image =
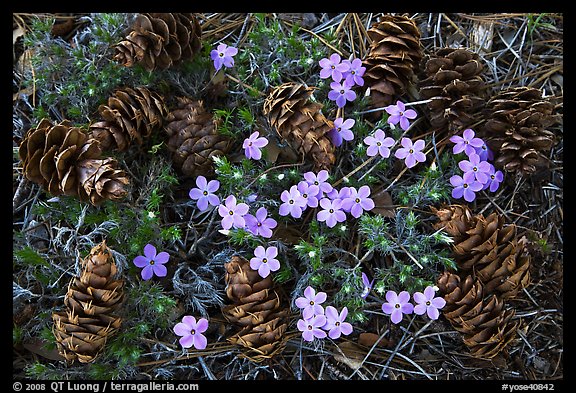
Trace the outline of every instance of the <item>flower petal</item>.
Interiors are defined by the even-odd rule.
[[[196,349],[201,350],[205,349],[207,345],[207,338],[202,334],[198,332],[195,332],[197,333],[193,335],[193,345]]]
[[[167,274],[167,267],[162,264],[154,264],[152,266],[154,274],[159,277],[165,277]]]
[[[201,175],[196,178],[196,183],[197,187],[201,190],[205,190],[207,185],[207,179],[203,176]]]
[[[170,256],[167,252],[159,252],[154,259],[155,262],[159,264],[163,264],[167,262],[169,260]]]
[[[180,322],[176,324],[173,329],[174,333],[179,336],[185,336],[190,334],[191,329],[187,324]]]
[[[437,308],[432,306],[427,308],[427,315],[428,315],[430,319],[435,320],[439,318],[439,312]]]
[[[151,260],[155,258],[157,252],[155,247],[151,244],[147,244],[144,248],[144,255]]]
[[[153,270],[152,265],[147,265],[146,268],[145,266],[141,272],[141,276],[144,280],[148,280],[152,278],[154,270],[153,272]]]
[[[196,329],[195,329],[197,333],[202,333],[206,331],[209,325],[208,320],[205,318],[200,318],[197,323],[196,325]]]
[[[138,256],[134,258],[133,262],[135,265],[136,266],[140,268],[144,268],[145,266],[149,265],[150,260],[147,258],[143,256]]]
[[[179,342],[183,348],[188,348],[192,347],[194,342],[194,338],[193,335],[189,334],[179,339]]]

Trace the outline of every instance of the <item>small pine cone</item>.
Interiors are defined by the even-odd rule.
[[[485,104],[486,89],[483,74],[484,67],[478,54],[465,49],[443,48],[438,50],[433,54],[426,57],[419,84],[420,98],[424,100],[431,99],[427,106],[430,117],[430,123],[437,132],[445,134],[449,137],[462,131],[478,121]]]
[[[370,88],[371,107],[378,108],[392,104],[395,99],[405,93],[409,85],[416,81],[416,73],[423,55],[423,50],[420,40],[421,34],[415,22],[407,16],[401,15],[384,15],[379,21],[375,23],[368,29],[367,33],[371,41],[370,47],[363,64],[366,68],[364,75],[365,86]]]
[[[100,142],[102,150],[106,151],[110,150],[125,151],[134,143],[140,144],[156,130],[162,127],[167,111],[162,97],[144,87],[138,87],[134,89],[126,87],[116,90],[108,100],[107,105],[99,105],[99,113],[103,120],[91,124],[89,130],[90,136]]]
[[[524,175],[534,173],[538,167],[546,165],[546,155],[554,145],[554,134],[546,128],[554,124],[557,120],[554,114],[554,105],[549,101],[543,98],[540,90],[529,87],[514,87],[500,92],[491,98],[486,105],[486,116],[487,120],[481,129],[479,135],[485,139],[487,144],[494,152],[496,157],[494,165],[508,172],[516,172]]]
[[[138,15],[130,33],[125,39],[115,45],[115,53],[113,60],[129,68],[136,64],[140,64],[148,71],[167,69],[173,65],[191,58],[200,51],[202,30],[196,15],[191,13],[147,13]]]
[[[491,359],[503,351],[515,338],[519,323],[511,320],[516,312],[512,309],[504,309],[504,302],[497,296],[493,294],[487,296],[482,283],[471,276],[462,279],[455,273],[445,272],[437,279],[437,284],[446,304],[443,310],[443,314],[457,331],[461,333],[464,342],[474,357]]]
[[[272,357],[283,350],[285,344],[284,335],[288,326],[288,317],[289,309],[283,303],[278,292],[273,287],[272,277],[261,278],[257,271],[252,269],[248,260],[240,256],[233,256],[230,261],[225,264],[226,274],[226,294],[233,303],[222,307],[222,312],[227,321],[239,327],[240,331],[230,337],[229,341],[246,349],[242,355],[254,361],[259,362]]]
[[[482,215],[473,215],[466,206],[452,205],[436,211],[440,221],[432,225],[435,229],[448,228],[456,228],[452,249],[460,274],[472,274],[481,281],[487,293],[495,293],[503,299],[513,298],[530,283],[530,255],[527,250],[527,241],[525,237],[518,239],[516,225],[505,225],[503,217],[493,213],[486,218]]]
[[[118,162],[111,158],[102,159],[98,141],[90,138],[82,129],[72,126],[70,122],[66,120],[54,126],[48,119],[43,119],[36,128],[28,130],[19,146],[19,156],[22,163],[24,176],[29,180],[40,185],[44,189],[54,196],[63,195],[68,195],[76,197],[83,201],[89,201],[94,205],[99,205],[105,200],[118,200],[124,197],[127,193],[124,187],[130,183],[123,170],[118,169]]]
[[[107,339],[121,327],[121,318],[115,314],[123,299],[123,280],[114,278],[117,273],[116,265],[111,251],[104,241],[92,249],[88,256],[81,262],[82,274],[78,277],[74,277],[71,281],[64,302],[67,311],[54,312],[52,316],[54,321],[53,330],[59,352],[70,364],[76,359],[82,363],[91,363],[103,349]]]
[[[309,100],[315,88],[296,83],[288,82],[273,89],[264,102],[263,113],[268,119],[270,123],[276,130],[280,138],[285,141],[302,156],[304,160],[313,163],[315,170],[328,169],[335,163],[335,147],[327,135],[334,126],[321,112],[322,104]]]
[[[214,171],[212,157],[217,156],[225,156],[230,150],[232,146],[230,138],[219,133],[218,129],[219,122],[205,108],[202,100],[193,100],[187,97],[177,97],[177,107],[169,112],[166,118],[164,130],[168,134],[167,147],[172,155],[172,160],[174,167],[186,176],[211,175]]]

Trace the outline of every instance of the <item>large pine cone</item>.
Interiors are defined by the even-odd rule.
[[[494,164],[508,172],[516,172],[522,174],[533,174],[539,166],[545,166],[547,161],[546,155],[552,147],[554,142],[554,134],[546,129],[555,123],[554,104],[543,98],[540,90],[529,87],[513,87],[500,92],[487,101],[486,112],[487,120],[479,133],[486,140],[488,145],[495,153],[496,158]]]
[[[120,307],[123,296],[123,280],[115,278],[117,270],[111,251],[104,241],[92,249],[88,256],[82,261],[81,266],[83,270],[80,276],[73,278],[70,284],[64,302],[67,311],[53,312],[53,318],[54,324],[53,329],[59,353],[71,364],[75,359],[82,363],[88,363],[94,361],[103,348],[108,338],[117,331],[121,325],[121,318],[114,313]]]
[[[438,210],[432,207],[433,212],[441,219],[432,226],[437,230],[444,228],[448,234],[452,236],[454,241],[452,248],[458,271],[462,275],[472,275],[480,280],[487,294],[495,293],[502,299],[513,298],[530,283],[530,255],[527,250],[527,241],[525,237],[517,238],[517,227],[513,224],[505,225],[503,218],[496,213],[492,213],[486,218],[482,215],[473,215],[467,206],[451,205]]]
[[[426,58],[424,62],[423,73],[419,76],[420,98],[424,100],[428,99],[432,100],[427,105],[430,117],[430,123],[437,133],[449,137],[471,127],[474,123],[478,121],[485,104],[486,88],[482,73],[484,68],[478,54],[465,49],[442,48]]]
[[[321,112],[322,104],[309,100],[315,89],[298,83],[288,82],[273,89],[264,102],[263,113],[268,119],[270,123],[276,130],[280,138],[287,143],[302,156],[304,161],[312,162],[315,170],[328,169],[335,163],[335,147],[329,138],[327,134],[334,126]]]
[[[273,282],[271,276],[263,278],[256,271],[251,268],[248,260],[240,256],[233,256],[230,261],[225,264],[226,274],[226,294],[233,303],[222,307],[222,311],[226,320],[239,327],[240,331],[230,337],[229,341],[244,348],[242,355],[254,361],[259,362],[272,357],[283,350],[285,345],[284,335],[288,326],[288,317],[289,309],[281,299],[280,295],[273,287]]]
[[[24,176],[29,180],[40,185],[44,189],[54,196],[63,195],[68,195],[76,197],[83,201],[89,201],[94,205],[99,205],[105,200],[118,200],[124,197],[127,193],[124,187],[130,183],[124,171],[118,169],[118,162],[112,158],[101,158],[101,152],[98,141],[91,139],[81,128],[73,127],[70,122],[66,120],[54,126],[48,119],[43,119],[36,128],[28,130],[19,146],[19,157],[22,163]]]
[[[116,90],[108,100],[107,105],[99,105],[99,113],[103,120],[90,125],[89,131],[92,137],[100,142],[102,150],[106,151],[110,150],[125,151],[134,143],[140,145],[156,130],[162,127],[167,111],[162,97],[143,86],[134,88],[125,87]]]
[[[174,167],[186,176],[210,175],[214,172],[212,156],[225,156],[230,150],[232,146],[230,138],[218,132],[218,121],[205,108],[202,100],[193,100],[187,97],[177,97],[178,106],[167,115],[164,129],[168,136],[167,147],[171,153]]]
[[[497,296],[493,294],[487,294],[481,282],[469,276],[462,280],[456,273],[444,272],[437,281],[440,293],[447,303],[443,309],[443,314],[457,331],[461,333],[464,342],[474,357],[490,359],[503,352],[515,338],[519,322],[511,320],[515,314],[514,309],[505,309],[503,301]]]
[[[138,15],[130,33],[125,39],[115,45],[114,61],[131,68],[134,64],[141,64],[146,70],[151,71],[158,69],[162,70],[192,57],[201,50],[201,38],[202,32],[200,24],[196,16],[191,13],[146,13]]]
[[[416,73],[423,55],[423,50],[420,40],[420,32],[414,21],[405,15],[384,15],[379,21],[375,23],[366,31],[371,41],[369,51],[363,63],[366,68],[364,75],[365,86],[370,88],[371,107],[378,108],[395,103],[396,99],[407,91],[408,86],[416,81]]]

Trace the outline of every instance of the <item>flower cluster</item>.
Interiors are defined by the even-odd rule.
[[[453,186],[452,197],[458,199],[463,197],[468,202],[472,202],[476,197],[476,192],[488,189],[492,192],[496,191],[503,180],[503,173],[495,168],[488,160],[493,159],[493,153],[482,139],[475,137],[475,132],[471,129],[465,129],[462,136],[455,135],[450,138],[451,142],[456,143],[453,147],[453,153],[458,154],[464,152],[468,159],[461,160],[458,164],[459,168],[463,171],[463,175],[454,175],[450,178],[450,182]]]
[[[422,151],[425,146],[424,140],[420,139],[413,143],[411,139],[406,137],[403,137],[400,142],[402,147],[398,148],[394,154],[397,159],[404,159],[405,165],[409,168],[414,167],[417,163],[426,161],[426,156]],[[386,136],[385,132],[378,128],[373,135],[370,135],[364,138],[364,143],[368,146],[367,151],[367,155],[372,157],[373,156],[379,155],[384,158],[388,158],[391,153],[390,149],[395,143],[394,139]]]
[[[339,108],[343,108],[348,101],[354,101],[356,98],[356,94],[352,89],[355,85],[363,86],[364,82],[363,75],[367,68],[362,66],[362,61],[359,59],[346,59],[342,60],[340,54],[334,53],[328,58],[323,58],[318,62],[321,67],[320,76],[323,79],[331,78],[330,88],[332,89],[328,94],[328,98],[336,103]]]
[[[354,187],[343,187],[339,190],[333,187],[328,181],[329,173],[325,170],[321,170],[316,174],[313,172],[308,172],[304,174],[304,180],[293,186],[288,190],[284,190],[281,194],[280,198],[283,203],[279,206],[279,214],[282,216],[291,216],[295,218],[300,218],[305,210],[309,207],[320,207],[316,217],[318,221],[325,222],[329,227],[333,227],[338,223],[346,220],[346,213],[350,213],[353,217],[358,218],[366,211],[373,209],[376,206],[370,196],[371,191],[368,185],[361,186],[358,190]]]
[[[439,318],[439,310],[445,306],[446,302],[442,297],[435,297],[435,289],[431,286],[427,286],[423,292],[415,292],[413,296],[416,305],[410,303],[410,294],[406,291],[402,291],[398,294],[394,291],[388,290],[385,295],[386,302],[382,304],[382,311],[386,314],[391,316],[391,320],[394,324],[398,324],[403,318],[403,314],[410,314],[414,313],[418,315],[426,314],[430,319],[435,320]]]
[[[340,313],[334,306],[327,306],[325,309],[321,304],[327,300],[327,295],[324,291],[316,293],[316,290],[309,285],[304,291],[304,296],[298,297],[295,301],[296,306],[301,309],[302,317],[297,323],[297,328],[302,332],[302,336],[305,341],[313,341],[315,338],[322,339],[328,336],[332,339],[337,339],[344,335],[348,335],[352,333],[353,329],[352,324],[345,322],[348,312],[347,307],[343,307]]]
[[[267,208],[261,207],[257,210],[255,215],[249,214],[249,206],[242,202],[238,203],[235,195],[230,195],[224,200],[224,204],[218,205],[218,214],[222,217],[221,224],[223,229],[228,230],[233,228],[240,229],[245,229],[254,235],[269,238],[272,236],[272,231],[277,225],[277,221],[272,218],[268,217]]]

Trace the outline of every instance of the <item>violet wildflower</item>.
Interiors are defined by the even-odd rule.
[[[339,54],[335,53],[328,58],[324,58],[319,61],[319,65],[323,68],[320,72],[320,78],[325,79],[332,77],[333,81],[337,82],[341,81],[343,77],[343,73],[347,72],[350,66],[346,63],[341,63],[341,58]]]
[[[409,303],[410,295],[407,291],[403,291],[398,294],[396,292],[389,290],[385,295],[387,302],[382,305],[382,309],[384,313],[391,315],[391,321],[395,324],[399,323],[402,319],[404,314],[410,314],[413,312],[414,308],[413,304]]]
[[[216,49],[213,49],[210,54],[211,59],[213,60],[216,71],[220,70],[223,65],[228,68],[233,67],[234,63],[233,55],[234,57],[238,52],[237,48],[223,44],[219,44]]]
[[[343,187],[339,190],[335,188],[333,188],[330,192],[326,194],[326,197],[330,199],[330,200],[334,200],[338,199],[342,201],[343,202],[346,198],[350,197],[350,187]],[[341,207],[344,212],[349,212],[350,210],[345,207],[343,203]]]
[[[329,193],[333,189],[332,185],[327,182],[329,175],[328,170],[320,170],[317,175],[312,172],[307,172],[303,174],[304,178],[309,184],[318,186],[319,190],[318,196],[316,197],[320,199],[325,193]]]
[[[218,208],[218,212],[222,219],[221,223],[223,228],[227,230],[233,227],[236,228],[245,228],[245,222],[244,215],[248,214],[249,206],[244,203],[237,203],[235,195],[229,195],[225,200],[224,204],[220,204]]]
[[[351,86],[357,85],[362,86],[364,85],[364,81],[363,76],[367,68],[362,66],[362,60],[356,58],[351,61],[346,59],[341,62],[348,65],[349,65],[349,70],[343,73],[343,77],[348,81]]]
[[[194,316],[184,316],[181,321],[174,326],[173,330],[176,335],[181,336],[179,342],[183,348],[187,348],[194,347],[199,350],[205,349],[207,345],[207,340],[203,333],[208,329],[208,321],[204,318],[200,318],[197,322]]]
[[[449,140],[455,144],[453,147],[453,154],[457,154],[464,151],[466,155],[470,156],[469,155],[476,152],[476,148],[481,148],[484,143],[482,139],[475,137],[475,132],[471,129],[466,129],[463,133],[463,137],[456,135],[451,136]]]
[[[324,315],[324,308],[320,304],[324,303],[327,298],[327,293],[319,291],[321,292],[316,293],[315,289],[309,286],[304,290],[304,297],[298,297],[295,301],[296,306],[302,310],[302,315],[305,320],[309,319],[315,315]]]
[[[343,208],[348,211],[356,218],[360,217],[361,214],[365,211],[369,211],[375,207],[374,201],[369,197],[371,191],[368,185],[364,185],[357,190],[353,187],[349,187],[349,196],[343,200],[342,205]]]
[[[245,223],[246,228],[253,234],[257,236],[261,236],[265,238],[270,238],[273,232],[272,231],[277,225],[277,221],[272,218],[268,218],[267,215],[268,213],[265,207],[260,207],[257,211],[255,216],[247,213],[244,217]]]
[[[482,143],[483,143],[481,147],[477,147],[476,146],[475,151],[479,155],[481,160],[484,161],[490,161],[494,159],[494,154],[493,152],[487,145],[483,140]]]
[[[278,248],[273,246],[265,248],[262,246],[258,246],[254,251],[254,257],[250,261],[250,266],[253,270],[257,270],[259,274],[262,278],[266,278],[270,273],[272,271],[277,271],[280,267],[279,261],[275,258],[278,254]]]
[[[471,202],[476,198],[475,192],[480,191],[483,187],[483,185],[475,179],[473,172],[468,172],[462,177],[458,175],[453,175],[450,179],[450,183],[454,188],[451,194],[453,198],[458,199],[463,197],[467,202]]]
[[[346,220],[346,215],[342,208],[342,200],[338,199],[331,200],[327,198],[322,198],[319,203],[323,210],[320,210],[317,214],[317,220],[320,221],[326,222],[326,225],[331,228],[335,226],[338,222],[342,222]]]
[[[487,173],[492,165],[486,161],[481,161],[479,155],[473,152],[469,156],[469,160],[463,160],[458,163],[459,168],[465,173],[472,173],[477,181],[484,185],[488,181],[488,177]]]
[[[405,159],[405,163],[408,168],[414,167],[418,162],[422,162],[426,161],[426,155],[420,151],[424,149],[425,145],[424,140],[420,139],[413,143],[409,138],[403,137],[401,141],[402,148],[397,149],[395,153],[395,157],[401,159]]]
[[[390,150],[389,148],[393,146],[395,142],[393,138],[389,137],[386,137],[385,133],[381,129],[377,129],[373,136],[368,136],[364,138],[364,143],[368,145],[367,152],[366,152],[368,156],[375,156],[379,154],[384,158],[388,158],[390,155]]]
[[[243,143],[243,147],[245,152],[245,156],[250,159],[258,160],[263,156],[260,149],[264,147],[268,144],[268,140],[264,137],[259,137],[259,132],[257,131],[252,133],[249,137],[245,139]]]
[[[134,258],[133,262],[138,268],[143,268],[141,272],[142,279],[147,280],[151,279],[155,275],[159,277],[165,277],[167,274],[167,269],[164,265],[169,259],[169,254],[163,251],[157,254],[156,248],[151,244],[146,244],[144,247],[144,256],[140,255]]]
[[[335,118],[334,123],[334,128],[329,131],[328,135],[331,140],[336,147],[341,146],[343,140],[349,141],[354,139],[354,135],[350,128],[354,126],[356,120],[352,119]]]
[[[338,339],[342,335],[348,335],[352,333],[353,329],[352,324],[345,322],[348,312],[347,306],[343,308],[340,314],[339,314],[336,308],[332,306],[327,306],[325,310],[326,323],[323,327],[324,330],[328,330],[328,336],[333,339]]]
[[[483,190],[488,189],[492,192],[494,192],[498,189],[500,184],[503,180],[503,173],[499,170],[495,170],[494,166],[490,163],[490,168],[488,172],[486,173],[488,177],[488,181],[484,184],[483,189]]]
[[[304,205],[303,209],[306,209],[306,207],[314,208],[318,206],[319,200],[318,202],[319,187],[313,184],[309,184],[308,182],[304,181],[300,181],[297,186],[298,191],[299,191],[304,199],[306,199],[306,205]]]
[[[316,338],[322,339],[326,337],[327,335],[325,331],[321,329],[326,323],[326,318],[324,315],[320,314],[307,319],[299,319],[297,323],[297,328],[302,332],[302,336],[305,341],[312,341]]]
[[[441,297],[435,297],[435,292],[434,287],[430,286],[425,288],[424,293],[420,292],[415,292],[413,296],[415,302],[418,303],[414,308],[414,313],[418,315],[422,315],[426,313],[430,319],[435,320],[439,318],[439,312],[438,310],[442,308],[446,305],[446,301]]]
[[[295,218],[300,218],[303,210],[307,204],[307,200],[301,194],[296,185],[292,185],[289,191],[285,189],[281,194],[280,198],[283,203],[279,206],[279,215],[284,216],[290,215]]]
[[[347,101],[354,101],[356,98],[356,94],[351,88],[352,86],[345,80],[341,83],[337,82],[333,82],[329,85],[332,90],[328,93],[328,98],[333,101],[335,101],[337,106],[341,108],[345,106]]]
[[[390,105],[384,108],[385,110],[390,116],[387,121],[390,124],[394,125],[400,123],[400,127],[405,131],[409,128],[410,124],[410,120],[417,118],[417,112],[411,109],[406,110],[404,102],[397,101],[396,105]]]
[[[367,275],[363,272],[362,273],[362,280],[364,287],[361,296],[364,300],[369,294],[372,289],[374,283],[374,279],[371,281],[369,280]]]
[[[220,204],[220,200],[218,196],[213,194],[218,190],[220,186],[220,182],[217,180],[212,180],[208,182],[206,178],[200,175],[196,178],[196,182],[197,188],[192,188],[189,192],[189,197],[192,199],[197,201],[196,204],[200,211],[204,211],[207,210],[209,204],[213,206],[217,206]]]

